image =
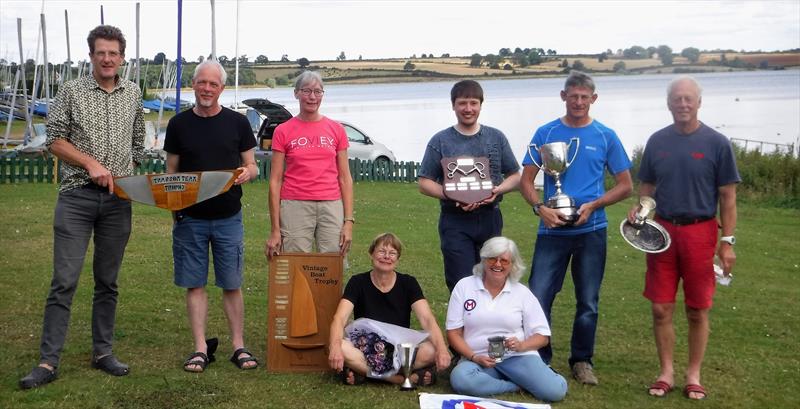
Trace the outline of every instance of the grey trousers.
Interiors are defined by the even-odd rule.
[[[53,273],[50,292],[46,301],[40,350],[40,363],[46,363],[54,367],[58,366],[68,327],[72,300],[77,287],[90,239],[94,232],[94,256],[93,261],[94,291],[92,310],[92,325],[93,355],[111,354],[117,302],[117,278],[131,229],[131,203],[105,191],[87,187],[83,187],[60,193],[56,205],[54,218]]]

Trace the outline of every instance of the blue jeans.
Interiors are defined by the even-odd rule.
[[[493,368],[486,368],[466,359],[462,359],[452,371],[450,375],[450,383],[454,390],[460,394],[479,396],[488,396],[517,391],[521,388],[540,400],[551,402],[561,401],[565,396],[567,391],[567,383],[564,377],[545,364],[538,355],[522,355],[506,358]]]
[[[567,267],[571,259],[571,272],[575,289],[576,309],[573,325],[571,344],[570,366],[577,362],[592,362],[598,316],[599,293],[604,273],[606,259],[607,231],[603,229],[572,236],[539,235],[536,241],[529,287],[539,301],[551,327],[551,310],[556,294],[562,289]],[[551,343],[539,350],[542,359],[549,364],[552,358],[552,337]]]
[[[471,276],[474,265],[480,262],[479,250],[488,239],[501,235],[503,220],[499,207],[490,204],[470,212],[465,212],[458,209],[442,208],[439,223],[439,232],[444,265],[446,285],[451,293],[459,280],[467,276]]]
[[[173,224],[173,232],[174,283],[178,286],[185,288],[198,288],[206,286],[209,266],[209,243],[213,253],[214,273],[216,286],[226,290],[233,290],[241,287],[243,279],[244,252],[242,214],[241,211],[228,218],[207,220],[185,216]]]
[[[93,353],[94,357],[113,353],[112,349],[118,293],[117,279],[131,230],[131,203],[108,193],[107,189],[83,187],[59,193],[54,213],[53,272],[50,291],[45,305],[40,353],[40,363],[46,363],[54,367],[58,367],[67,332],[73,298],[77,288],[90,240],[94,242],[93,263],[94,292],[92,304],[92,333]]]

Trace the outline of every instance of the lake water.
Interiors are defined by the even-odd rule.
[[[427,141],[434,133],[456,123],[448,95],[454,81],[416,83],[349,85],[327,84],[321,112],[332,118],[351,122],[391,149],[400,161],[421,161]],[[800,136],[800,70],[695,74],[704,89],[700,120],[729,137],[780,143],[797,143]],[[629,155],[636,146],[643,145],[653,132],[669,124],[672,120],[666,105],[666,86],[674,75],[632,75],[628,76],[599,76],[595,78],[599,98],[591,109],[592,117],[617,131]],[[505,134],[520,161],[536,127],[565,114],[565,107],[559,96],[564,80],[560,78],[480,80],[486,94],[479,122],[501,129]],[[239,89],[238,101],[259,96],[284,105],[295,114],[299,108],[290,88],[271,89]],[[221,97],[221,102],[227,106],[235,101],[234,89],[230,86]]]

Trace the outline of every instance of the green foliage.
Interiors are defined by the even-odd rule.
[[[669,46],[665,45],[660,45],[657,49],[658,54],[662,64],[667,65],[671,65],[674,59],[673,55],[672,50]]]
[[[626,70],[626,65],[624,61],[619,61],[614,64],[613,69],[616,72],[621,72]]]
[[[415,69],[415,64],[414,64],[410,61],[406,61],[403,68],[404,71],[411,71]]]
[[[572,69],[580,71],[584,71],[586,70],[586,66],[585,65],[582,61],[578,60],[575,60],[572,65]]]
[[[699,60],[700,54],[700,50],[694,47],[686,47],[688,48],[684,48],[681,52],[681,56],[682,56],[688,59],[690,63],[697,63]]]
[[[307,58],[303,57],[299,59],[298,58],[297,63],[300,67],[300,68],[304,68],[308,66],[310,63],[310,62]]]
[[[745,198],[757,201],[767,201],[774,205],[795,208],[800,208],[800,159],[789,153],[774,153],[766,154],[756,150],[747,150],[735,145],[737,164],[742,181],[738,190],[739,194]]]
[[[647,50],[641,46],[635,45],[630,48],[623,50],[623,56],[628,59],[644,59],[649,57]]]
[[[763,153],[757,150],[745,150],[734,143],[737,165],[742,181],[737,187],[737,195],[741,200],[781,207],[800,209],[800,158],[796,157],[790,153]],[[636,177],[638,173],[644,148],[640,146],[636,146],[631,153],[633,167],[630,171],[638,185]]]
[[[470,64],[469,62],[470,67],[480,67],[482,59],[481,55],[477,53],[475,53],[471,55],[470,60]]]

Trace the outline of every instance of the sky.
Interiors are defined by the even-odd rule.
[[[289,59],[332,60],[344,52],[347,59],[404,57],[425,54],[461,56],[496,53],[502,48],[551,48],[562,54],[596,54],[609,49],[615,51],[636,45],[651,46],[668,45],[678,53],[684,48],[773,51],[800,48],[800,0],[658,1],[473,1],[466,0],[390,1],[319,1],[215,0],[215,10],[217,55],[236,56],[237,8],[238,4],[238,55],[247,55],[251,62],[260,54],[275,62],[285,53]],[[17,19],[22,19],[23,59],[36,58],[40,14],[44,8],[48,61],[59,63],[67,59],[65,9],[69,17],[69,44],[73,61],[85,60],[89,51],[85,40],[89,31],[101,22],[101,4],[105,23],[120,27],[127,38],[126,58],[136,57],[136,0],[0,0],[0,58],[19,62]],[[177,0],[140,0],[140,58],[151,58],[163,51],[170,60],[177,56]],[[212,15],[211,0],[183,0],[182,57],[191,62],[210,54],[212,47]]]

